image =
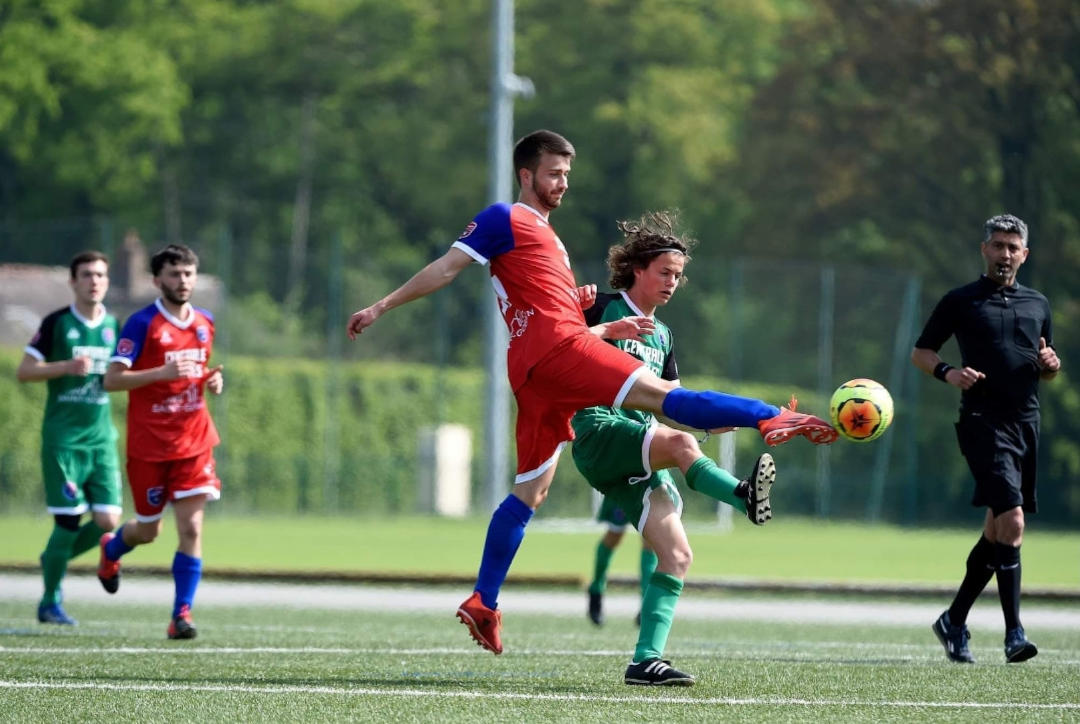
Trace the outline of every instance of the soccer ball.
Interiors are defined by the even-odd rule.
[[[831,423],[841,436],[853,442],[869,442],[881,436],[891,423],[894,409],[891,396],[886,388],[874,380],[859,378],[843,383],[833,394],[830,401],[830,411]]]

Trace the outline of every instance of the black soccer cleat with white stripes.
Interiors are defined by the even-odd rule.
[[[692,686],[695,682],[695,678],[691,675],[680,671],[671,666],[669,661],[665,661],[658,659],[651,659],[638,663],[630,663],[624,676],[624,682],[629,685]]]
[[[776,467],[773,457],[768,453],[764,453],[758,457],[750,474],[746,480],[740,481],[735,490],[735,494],[745,499],[746,513],[750,521],[756,525],[762,525],[772,518],[772,510],[770,500],[770,492],[776,477]]]

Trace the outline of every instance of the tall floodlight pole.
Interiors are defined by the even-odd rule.
[[[511,175],[513,135],[513,98],[517,95],[531,96],[534,92],[531,81],[513,74],[513,22],[514,12],[512,0],[493,0],[493,70],[491,90],[492,100],[489,136],[489,203],[510,202],[512,192]],[[485,436],[487,450],[486,469],[487,495],[490,509],[495,509],[503,496],[509,472],[509,390],[506,375],[506,354],[508,335],[496,305],[489,299],[484,305],[485,333],[486,383]]]

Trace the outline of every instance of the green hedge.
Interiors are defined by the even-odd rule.
[[[421,428],[440,422],[463,423],[473,431],[473,511],[484,513],[488,503],[482,476],[484,457],[482,430],[483,380],[481,371],[384,362],[349,362],[333,366],[325,361],[232,357],[225,359],[226,394],[210,401],[223,441],[217,452],[224,497],[212,514],[296,513],[389,514],[417,512],[418,440]],[[979,523],[981,514],[969,506],[971,481],[951,428],[954,412],[946,406],[899,405],[893,427],[883,439],[867,446],[840,442],[826,452],[799,439],[773,450],[780,470],[773,503],[778,515],[805,514],[857,520],[872,518],[912,524]],[[22,350],[0,348],[0,512],[35,512],[43,510],[39,463],[39,431],[45,396],[45,384],[19,384],[13,377]],[[588,516],[591,511],[591,492],[566,453],[540,517]],[[730,390],[776,403],[798,391],[802,408],[824,414],[828,403],[814,393],[759,384],[689,377],[687,386]],[[1080,505],[1077,482],[1051,479],[1046,472],[1040,478],[1041,521],[1068,524]],[[764,449],[755,430],[736,433],[737,466],[741,471]],[[874,506],[871,493],[875,455],[887,444],[892,448],[882,499]],[[689,491],[684,495],[687,518],[707,519],[715,514],[715,502]],[[115,394],[113,409],[118,428],[123,431],[127,395]],[[715,458],[720,453],[716,437],[702,447]],[[505,433],[513,451],[513,429]]]
[[[437,421],[465,424],[473,433],[473,504],[478,510],[487,504],[482,478],[483,465],[482,432],[483,376],[479,370],[441,369],[425,365],[378,362],[344,363],[334,367],[323,361],[232,357],[225,362],[226,393],[209,401],[223,440],[217,452],[219,474],[223,482],[223,498],[214,510],[242,513],[336,512],[370,514],[415,512],[417,508],[417,446],[420,429]],[[22,351],[0,348],[0,399],[5,400],[0,426],[0,511],[38,511],[42,505],[39,459],[39,431],[45,396],[45,384],[18,384],[13,375]],[[591,508],[591,490],[574,468],[567,451],[542,516],[588,515]],[[113,394],[113,408],[123,456],[126,394]],[[751,459],[760,446],[755,433],[738,436],[740,459]],[[711,515],[714,507],[710,500],[690,494],[687,501],[689,514]],[[743,392],[776,398],[769,390],[750,386]],[[513,429],[506,431],[513,452]]]

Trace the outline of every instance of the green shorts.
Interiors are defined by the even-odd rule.
[[[655,427],[627,418],[611,417],[596,425],[575,440],[572,450],[573,457],[579,470],[593,488],[604,494],[604,499],[598,519],[605,522],[614,522],[604,517],[605,509],[621,511],[623,521],[633,524],[640,533],[644,525],[649,507],[648,496],[652,490],[663,489],[681,514],[682,499],[671,475],[666,470],[654,471],[648,468],[648,450]]]
[[[674,480],[668,471],[662,469],[645,480],[635,484],[625,483],[612,489],[605,495],[597,516],[598,521],[607,523],[612,529],[618,529],[630,523],[641,533],[648,516],[648,511],[651,506],[648,500],[648,494],[657,489],[663,489],[681,516],[683,501]]]
[[[604,496],[597,514],[596,519],[598,522],[605,523],[613,530],[619,531],[626,526],[629,521],[624,510],[614,502],[611,498]]]
[[[91,449],[60,448],[54,449],[42,448],[41,456],[47,511],[55,515],[80,515],[88,510],[119,513],[122,509],[122,485],[116,448],[114,444]]]

